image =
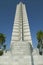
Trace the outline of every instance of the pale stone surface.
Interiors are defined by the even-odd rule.
[[[20,41],[18,42],[14,42],[12,46],[11,44],[11,48],[13,48],[11,50],[12,54],[17,55],[30,55],[31,54],[30,50],[31,51],[30,47],[30,43],[28,42],[24,42]]]
[[[35,55],[33,56],[34,60],[34,65],[43,65],[43,56],[37,55]]]

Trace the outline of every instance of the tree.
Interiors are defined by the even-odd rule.
[[[39,43],[41,41],[42,43],[43,37],[43,32],[42,31],[38,31],[37,34],[37,39]]]
[[[1,33],[0,34],[0,55],[4,54],[3,53],[3,49],[5,48],[4,42],[5,44],[5,37],[6,39],[5,34]]]
[[[36,35],[37,35],[38,44],[37,47],[39,50],[40,55],[42,55],[42,51],[43,45],[43,33],[40,29],[40,31],[38,31]]]
[[[5,41],[5,34],[0,33],[0,43],[2,46]]]

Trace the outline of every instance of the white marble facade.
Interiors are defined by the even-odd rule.
[[[5,53],[1,56],[0,57],[0,65],[43,65],[43,55],[41,56],[40,54],[39,56],[38,49],[33,49],[32,51],[33,46],[32,45],[31,32],[30,34],[29,22],[27,16],[25,4],[24,4],[20,2],[17,6],[16,8],[16,12],[13,26],[12,34],[11,41],[10,50],[6,52],[8,53],[3,52]]]

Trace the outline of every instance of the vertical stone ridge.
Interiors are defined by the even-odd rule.
[[[29,24],[27,14],[25,5],[23,5],[23,29],[24,37],[24,41],[27,41],[31,43],[32,45],[32,41],[31,37]]]
[[[21,23],[20,28],[20,39],[22,42],[23,38],[23,34],[22,27],[23,29],[22,21],[23,21],[22,17],[23,19],[22,15],[23,17],[22,12],[22,3],[20,1],[20,6],[21,16],[21,20],[20,25]]]
[[[23,14],[22,3],[21,4],[21,9],[22,21],[22,41],[24,41],[23,29]]]

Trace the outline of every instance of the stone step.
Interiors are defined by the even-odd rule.
[[[14,55],[10,56],[11,57],[7,59],[7,56],[5,59],[4,55],[1,61],[0,59],[0,65],[31,65],[31,56],[12,56]]]
[[[30,56],[30,50],[31,52],[29,43],[21,42],[13,42],[12,45],[11,49],[12,47],[12,53],[16,55],[28,55],[29,54]]]

